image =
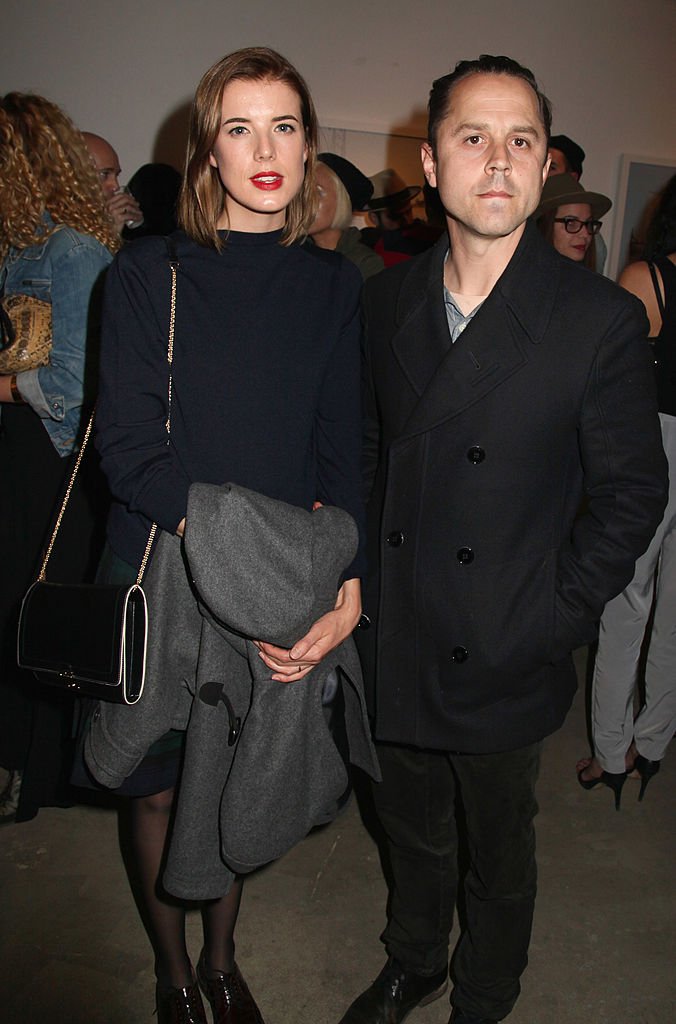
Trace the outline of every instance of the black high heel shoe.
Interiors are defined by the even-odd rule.
[[[590,790],[600,783],[604,784],[613,790],[615,802],[615,808],[618,812],[620,808],[621,792],[627,777],[627,771],[619,773],[611,773],[604,770],[600,776],[588,780],[582,779],[582,772],[587,769],[583,768],[578,773],[577,777],[580,785],[586,790]]]
[[[641,783],[638,801],[642,801],[645,791],[650,780],[659,772],[661,761],[650,761],[638,753],[634,762],[634,767],[640,775]]]

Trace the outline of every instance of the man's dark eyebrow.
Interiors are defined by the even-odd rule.
[[[244,117],[233,117],[223,120],[222,125],[234,123],[246,124],[251,123],[251,119]],[[299,118],[293,114],[285,114],[287,115],[282,115],[272,118],[273,122],[277,122],[293,120],[299,123]]]
[[[490,131],[491,126],[487,123],[465,122],[453,128],[452,136],[456,136],[465,132],[479,132]],[[537,138],[540,134],[536,127],[532,125],[514,125],[509,130],[510,134],[515,133],[521,135],[530,135]]]

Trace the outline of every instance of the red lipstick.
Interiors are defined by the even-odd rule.
[[[275,172],[260,172],[250,178],[250,180],[254,186],[263,191],[273,191],[279,189],[283,183],[283,176]]]

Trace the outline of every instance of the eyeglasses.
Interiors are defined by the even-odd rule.
[[[564,224],[567,233],[578,234],[585,226],[590,235],[596,235],[600,230],[602,226],[602,222],[591,218],[583,221],[576,217],[572,216],[566,216],[566,217],[554,219],[555,223],[560,223]]]

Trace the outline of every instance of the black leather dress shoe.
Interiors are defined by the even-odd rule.
[[[209,973],[207,969],[203,950],[197,966],[197,976],[200,988],[210,1003],[214,1024],[265,1024],[260,1011],[237,965],[231,973],[217,972]]]
[[[156,992],[157,1024],[207,1024],[207,1018],[197,984],[193,984],[185,988],[178,989],[174,988],[161,992],[158,985]]]
[[[341,1019],[340,1024],[401,1024],[416,1007],[425,1005],[442,996],[448,986],[448,968],[432,976],[422,976],[404,968],[395,958],[391,957],[373,984],[355,1000]]]

